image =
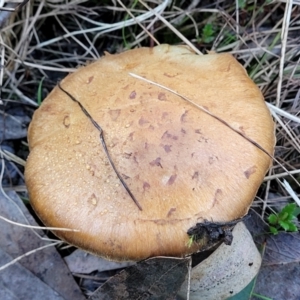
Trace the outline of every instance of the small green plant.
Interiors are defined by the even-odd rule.
[[[238,0],[238,7],[241,9],[245,9],[245,8],[247,4],[247,0]]]
[[[42,85],[45,78],[44,76],[39,83],[37,94],[37,102],[38,106],[40,106],[42,102]]]
[[[192,234],[189,238],[189,240],[187,244],[188,248],[190,248],[195,241],[195,236],[193,235]]]
[[[206,24],[202,30],[202,32],[201,36],[200,41],[206,44],[208,44],[212,42],[215,38],[215,31],[212,24]]]
[[[297,226],[295,225],[294,221],[296,218],[300,213],[300,207],[297,207],[295,203],[292,203],[287,205],[277,214],[270,214],[268,218],[269,226],[269,228],[272,234],[276,235],[279,231],[283,230],[289,232],[297,232],[298,230]]]
[[[126,32],[125,34],[126,27],[122,27],[122,37],[124,45],[126,49],[130,49],[130,46],[128,40],[127,42]],[[132,5],[131,8],[132,9],[134,9],[138,3],[138,0],[135,0]],[[128,20],[131,16],[127,13],[124,19],[124,22]]]

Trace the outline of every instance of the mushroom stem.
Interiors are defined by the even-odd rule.
[[[105,153],[112,167],[118,178],[129,195],[141,212],[143,210],[141,206],[133,194],[130,190],[126,183],[116,168],[111,158],[106,145],[103,134],[103,131],[101,127],[92,117],[82,104],[72,95],[67,91],[61,87],[60,83],[58,83],[58,85],[59,89],[63,91],[68,97],[78,104],[81,109],[83,112],[90,120],[94,126],[100,133],[100,140]]]

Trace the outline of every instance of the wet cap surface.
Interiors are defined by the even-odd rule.
[[[26,167],[25,176],[32,206],[46,225],[79,229],[80,232],[54,232],[61,238],[85,250],[115,260],[137,260],[158,255],[181,256],[196,250],[188,247],[188,229],[204,219],[220,222],[235,220],[246,214],[271,162],[270,157],[226,126],[177,96],[163,89],[132,77],[128,73],[134,73],[173,89],[210,111],[259,144],[269,153],[273,155],[274,143],[274,125],[260,91],[248,77],[243,67],[229,54],[196,55],[185,47],[162,45],[154,48],[142,48],[115,55],[108,55],[68,76],[61,82],[61,86],[78,100],[101,127],[109,153],[118,171],[141,206],[142,212],[134,203],[113,170],[104,151],[99,138],[99,132],[75,102],[57,87],[50,94],[35,113],[28,134],[30,153]]]

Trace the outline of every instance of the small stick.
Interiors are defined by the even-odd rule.
[[[60,83],[58,83],[58,87],[75,102],[77,103],[83,112],[90,120],[94,126],[100,133],[100,140],[105,153],[112,167],[118,178],[127,192],[141,212],[143,210],[141,206],[133,194],[120,174],[117,170],[110,156],[104,139],[103,132],[103,131],[99,124],[93,119],[89,113],[81,103],[72,95],[67,91],[61,87]]]
[[[281,166],[289,175],[291,177],[298,187],[300,187],[300,183],[297,180],[287,169],[282,163],[271,154],[268,152],[259,144],[252,139],[247,136],[243,133],[233,127],[228,123],[226,121],[215,115],[206,109],[202,106],[197,104],[187,97],[173,90],[172,89],[158,83],[145,78],[136,74],[132,73],[129,72],[129,75],[133,77],[144,81],[168,91],[175,95],[179,97],[183,100],[193,105],[202,111],[223,124],[241,136],[249,142],[259,149],[268,156]],[[277,110],[279,110],[278,107]]]

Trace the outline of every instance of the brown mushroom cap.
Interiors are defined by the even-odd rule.
[[[271,158],[237,133],[220,122],[181,98],[161,88],[130,76],[130,71],[174,90],[202,106],[259,144],[269,153],[273,155],[274,143],[274,125],[260,91],[248,77],[243,67],[229,54],[211,54],[198,56],[185,47],[161,45],[153,48],[140,48],[116,55],[108,55],[68,76],[61,82],[61,86],[75,97],[86,109],[102,128],[110,156],[143,210],[139,210],[117,177],[110,164],[99,139],[99,132],[75,102],[57,87],[50,94],[35,113],[28,132],[30,153],[26,166],[25,176],[32,206],[47,226],[64,227],[81,230],[78,232],[56,231],[56,235],[70,243],[93,253],[115,260],[137,260],[157,255],[181,256],[194,251],[194,247],[188,248],[188,229],[204,219],[216,222],[229,221],[245,216],[271,162]]]

